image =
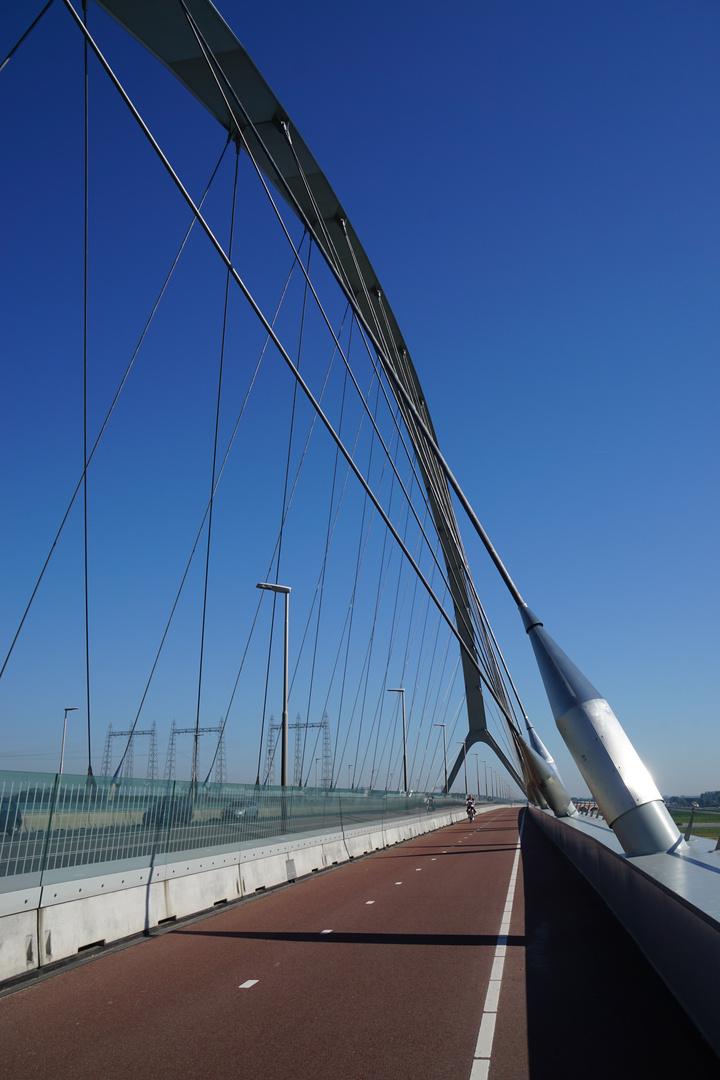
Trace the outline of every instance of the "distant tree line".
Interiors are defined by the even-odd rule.
[[[699,795],[683,796],[673,796],[668,799],[669,805],[686,806],[690,806],[697,804],[702,807],[720,807],[720,791],[708,791]]]

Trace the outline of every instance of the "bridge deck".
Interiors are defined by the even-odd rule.
[[[524,824],[503,964],[497,946],[518,845],[518,810],[501,810],[429,835],[150,938],[29,986],[0,1000],[1,1073],[16,1080],[52,1076],[57,1080],[90,1078],[233,1077],[355,1078],[486,1077],[495,1080],[570,1076],[627,1078],[653,1074],[718,1077],[718,1060],[602,903],[529,819]],[[497,1007],[487,987],[503,974]],[[492,1047],[486,1037],[496,1020]]]

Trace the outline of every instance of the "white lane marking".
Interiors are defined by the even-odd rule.
[[[370,905],[375,903],[375,901],[371,900],[370,901],[366,901],[366,905]]]
[[[422,868],[415,868],[416,872],[420,872]]]
[[[476,1057],[490,1058],[494,1034],[496,1019],[496,1013],[492,1012],[484,1012],[482,1018],[476,1048]]]
[[[521,826],[511,873],[489,981],[469,1080],[487,1080],[489,1071],[495,1027],[506,954],[507,944],[518,872],[524,817]]]
[[[260,980],[254,979],[250,979],[245,982],[238,987],[241,989],[250,988],[256,984]]]
[[[475,1059],[472,1068],[470,1076],[470,1080],[488,1080],[489,1067],[490,1063],[489,1059]]]
[[[323,934],[328,934],[332,933],[332,930],[330,929],[326,929],[321,932]]]
[[[395,882],[395,885],[401,885],[402,883],[402,881],[399,881]]]

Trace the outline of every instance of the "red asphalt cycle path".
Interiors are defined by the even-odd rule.
[[[38,1077],[66,1080],[268,1078],[363,1080],[469,1077],[518,838],[518,810],[504,809],[464,822],[221,911],[58,974],[0,1000],[0,1076],[20,1080]],[[650,1075],[653,1045],[660,1039],[664,1066],[674,1057],[697,1079],[720,1076],[720,1064],[602,905],[530,820],[525,825],[489,1080],[519,1080],[576,1075],[620,1078]],[[632,1021],[626,1029],[616,1023],[617,985],[630,989]],[[578,944],[590,940],[590,961],[583,961]],[[671,1022],[673,1047],[666,1046]],[[528,875],[535,880],[527,896]]]

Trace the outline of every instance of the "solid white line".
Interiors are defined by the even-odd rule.
[[[493,1041],[501,987],[516,884],[518,875],[522,830],[521,826],[499,932],[478,1035],[470,1076],[470,1080],[487,1080],[490,1066]]]

